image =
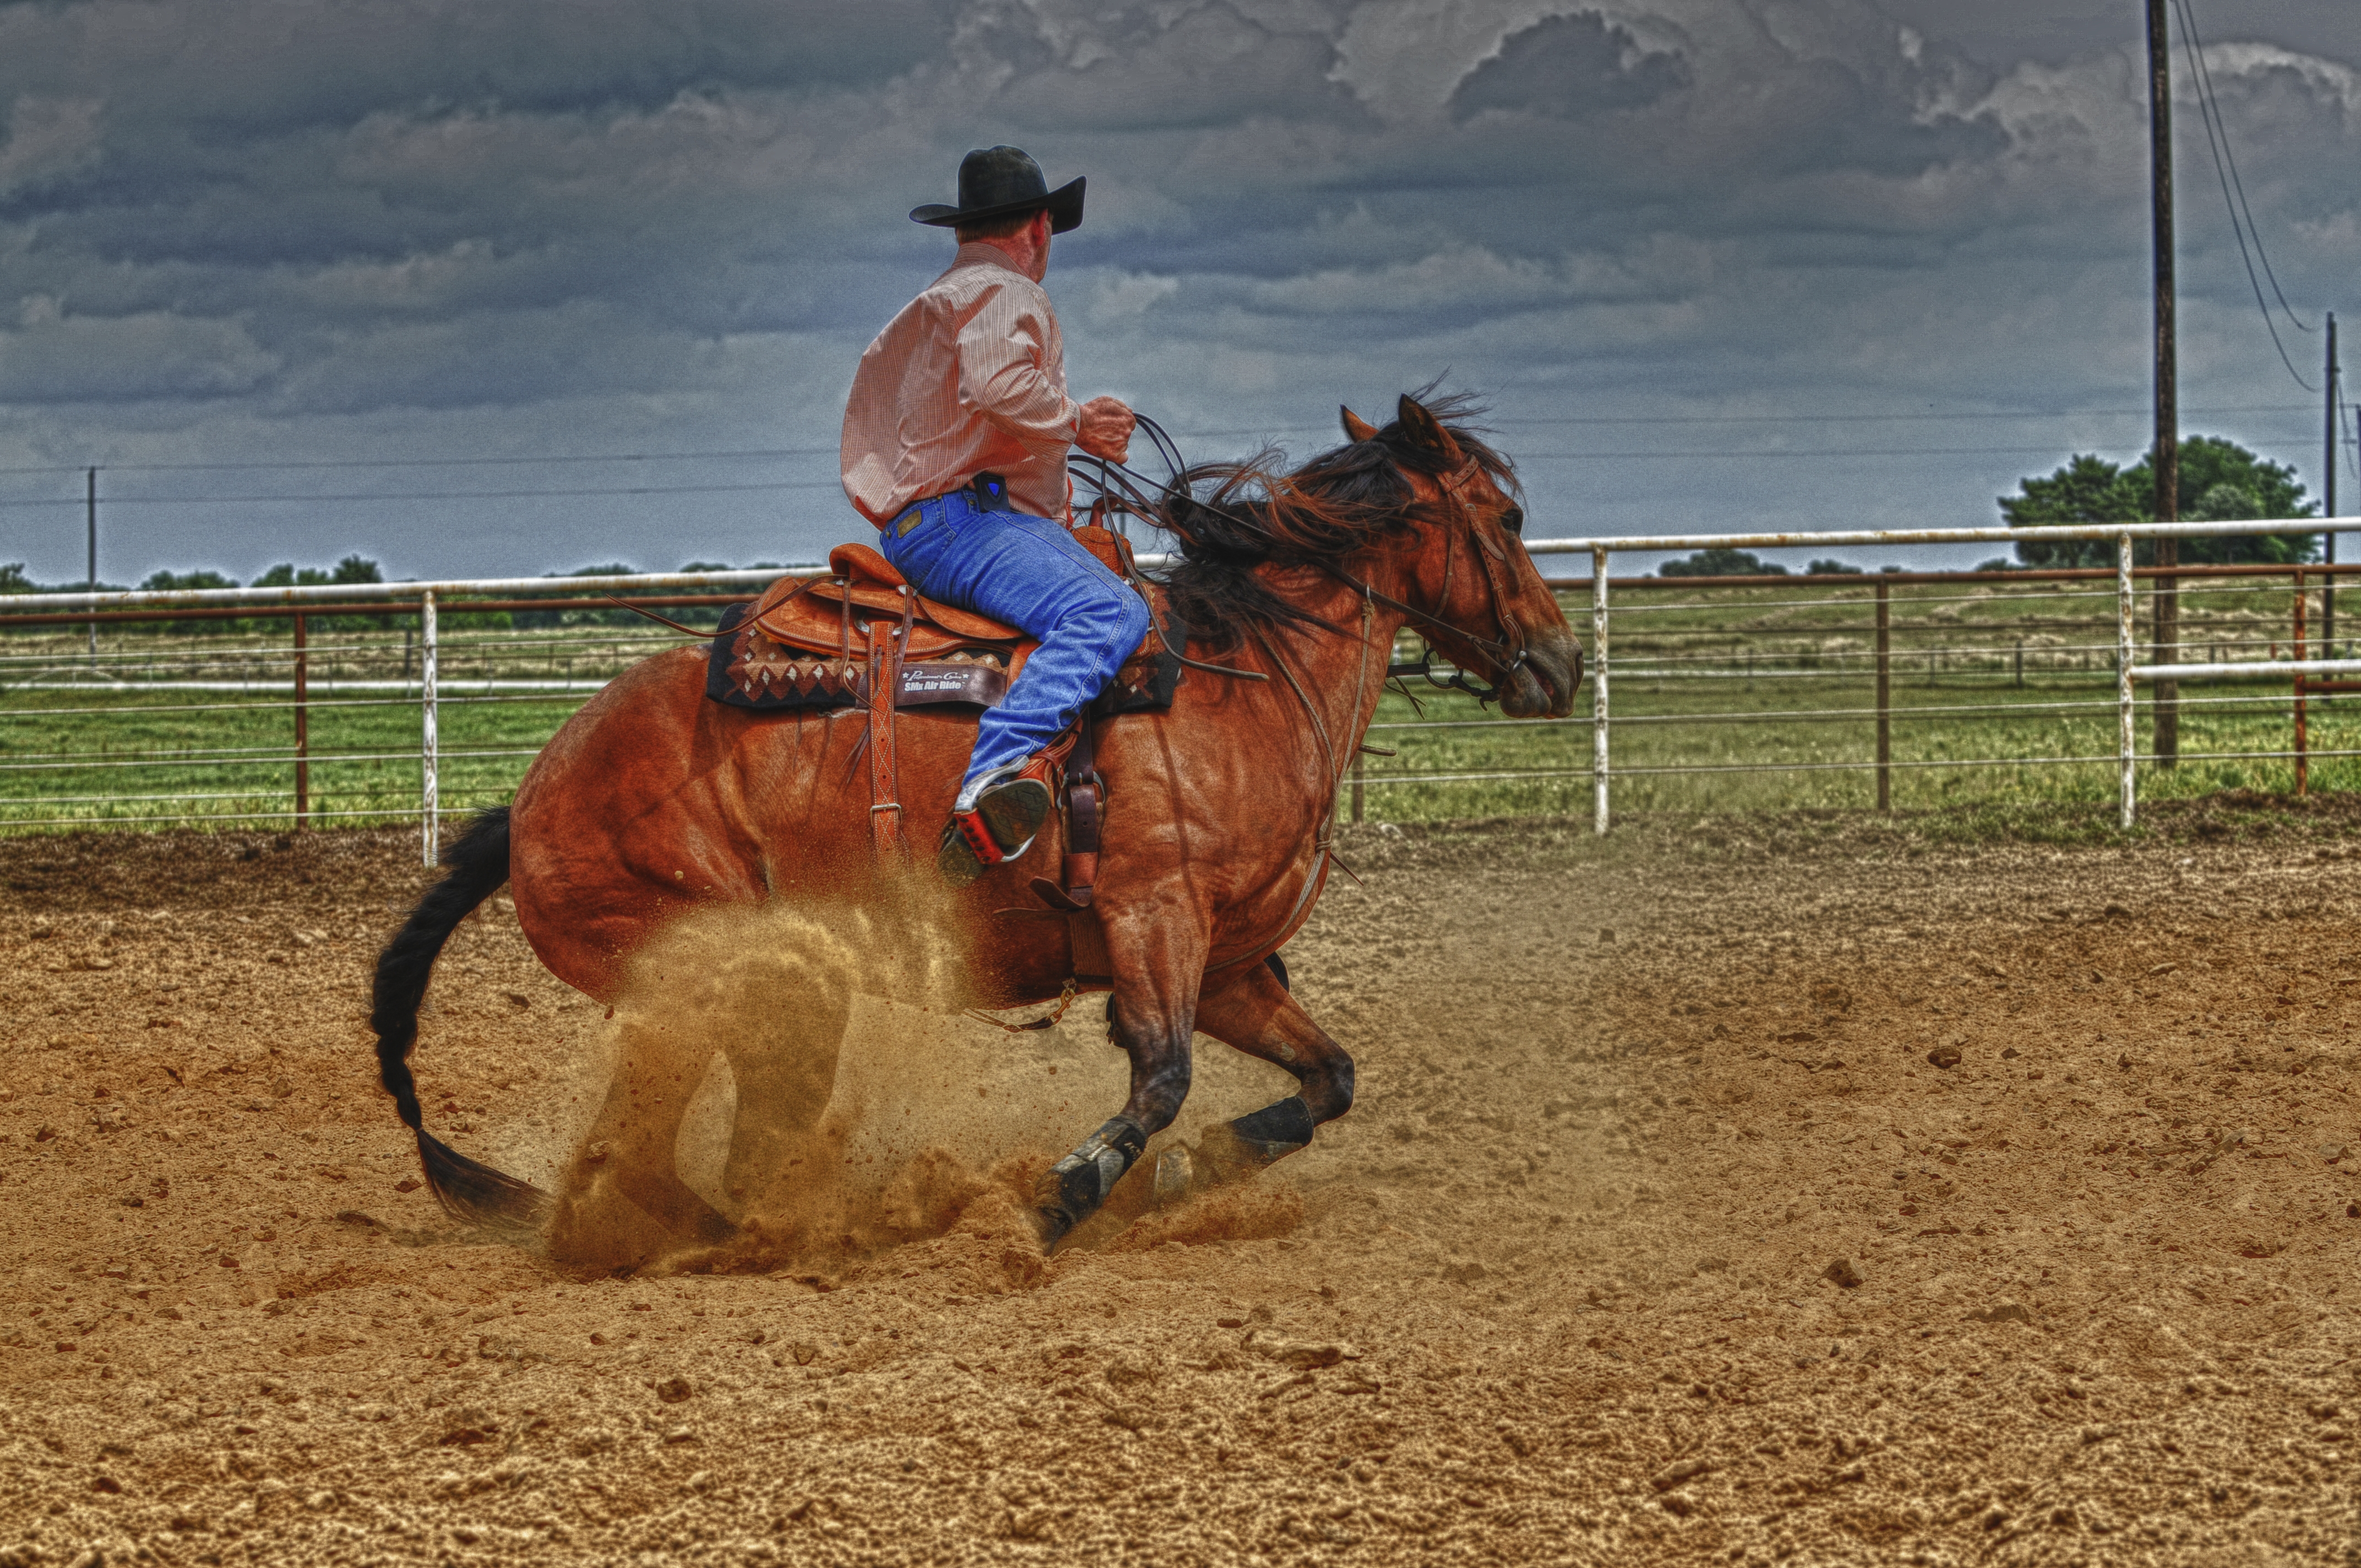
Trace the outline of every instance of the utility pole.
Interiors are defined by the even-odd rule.
[[[94,596],[97,587],[96,561],[97,557],[97,520],[95,493],[96,467],[92,466],[86,474],[87,590]],[[94,604],[89,627],[89,658],[94,671],[98,663],[97,652],[98,624]]]
[[[2154,440],[2155,513],[2158,521],[2177,521],[2178,477],[2176,341],[2169,65],[2166,0],[2147,0],[2147,14],[2151,120],[2151,136],[2155,431]],[[2169,663],[2176,659],[2178,638],[2177,583],[2169,569],[2178,565],[2178,542],[2168,537],[2156,540],[2155,565],[2165,571],[2157,579],[2153,601],[2154,663]],[[2177,682],[2157,681],[2153,689],[2154,748],[2160,766],[2174,767],[2178,758]]]
[[[2323,515],[2332,520],[2337,515],[2336,486],[2339,452],[2339,368],[2336,345],[2336,323],[2333,311],[2326,313],[2326,338],[2324,369]],[[2336,578],[2333,572],[2323,576],[2323,640],[2326,657],[2335,658],[2334,609]],[[2337,534],[2333,529],[2324,533],[2324,563],[2332,567],[2336,564]]]

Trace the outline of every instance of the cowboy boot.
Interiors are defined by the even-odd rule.
[[[1038,753],[1021,762],[996,769],[969,783],[955,803],[939,847],[939,866],[947,883],[955,889],[968,886],[991,868],[1018,859],[1027,851],[1054,805],[1049,780],[1053,760],[1048,753]]]

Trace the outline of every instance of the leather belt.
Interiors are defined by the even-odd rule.
[[[924,498],[913,503],[889,525],[897,537],[905,537],[924,521],[924,506],[927,500],[941,499],[952,495],[965,494],[971,497],[977,510],[984,512],[1013,510],[1004,477],[995,473],[979,473],[966,483],[934,497]]]

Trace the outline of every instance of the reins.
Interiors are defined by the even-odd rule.
[[[1326,760],[1329,783],[1325,792],[1326,805],[1313,844],[1313,860],[1296,900],[1279,927],[1290,932],[1321,881],[1325,862],[1335,859],[1333,844],[1337,798],[1345,773],[1342,763],[1319,709],[1289,667],[1275,643],[1257,627],[1250,632],[1268,654],[1310,718]],[[1376,596],[1364,586],[1356,687],[1347,722],[1358,723],[1367,692],[1367,676]]]

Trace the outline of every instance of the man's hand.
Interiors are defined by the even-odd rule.
[[[1099,396],[1081,406],[1076,444],[1087,454],[1116,463],[1123,463],[1127,456],[1128,441],[1137,421],[1127,406],[1114,397]]]

